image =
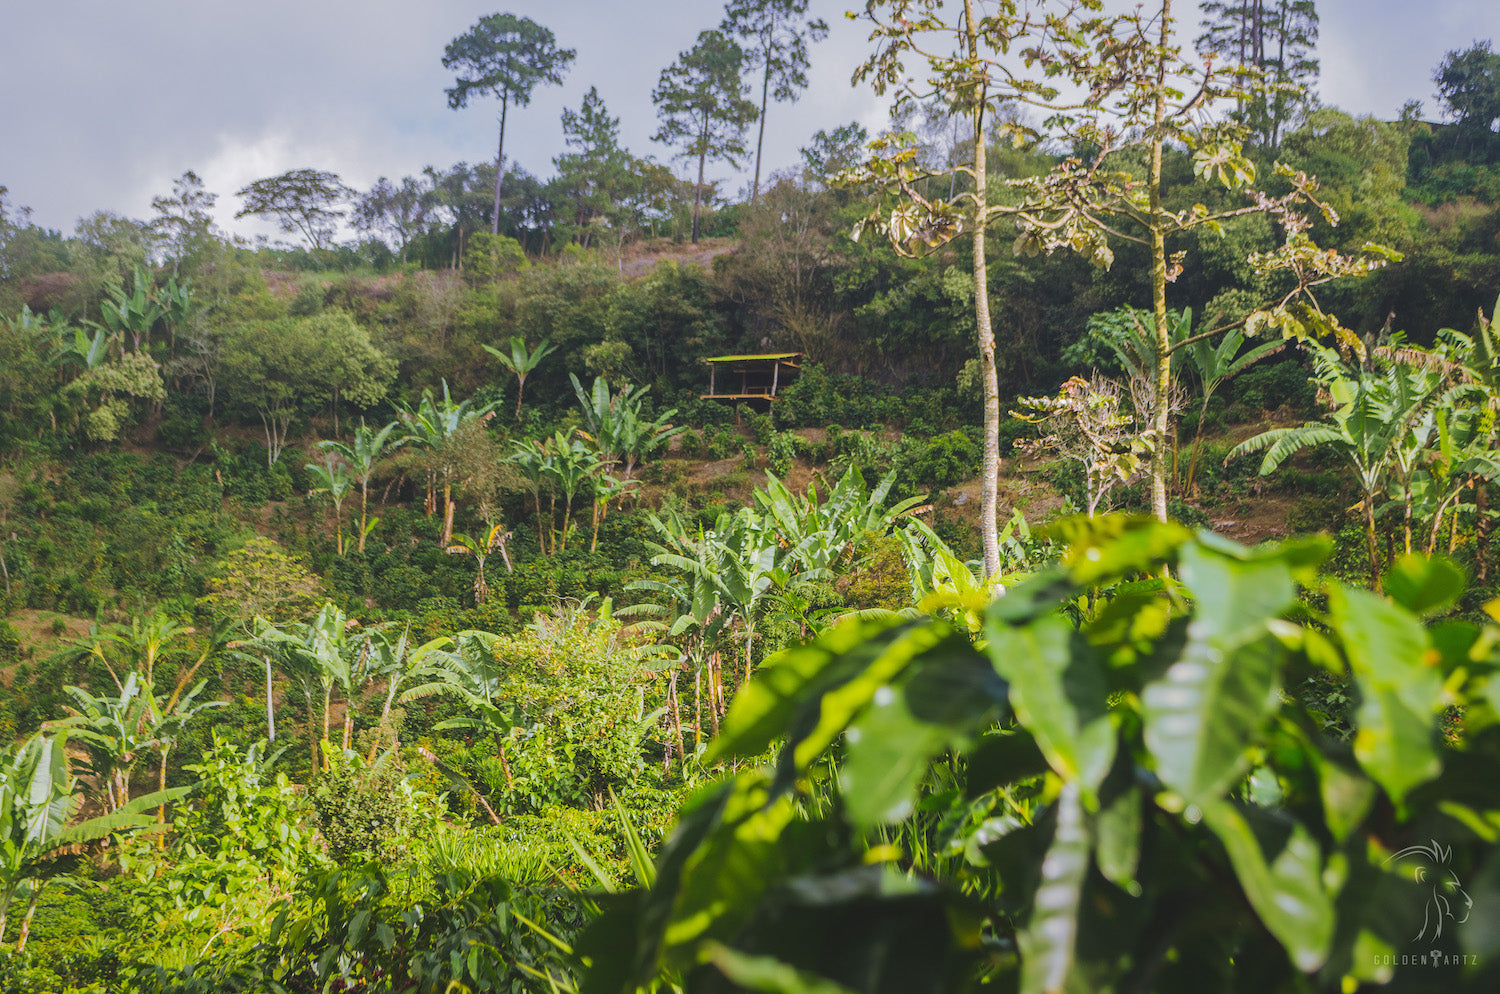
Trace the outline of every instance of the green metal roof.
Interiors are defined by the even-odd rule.
[[[785,353],[759,354],[730,355],[715,357],[706,357],[701,361],[708,362],[722,362],[752,360],[783,360],[802,356],[801,352],[789,352]]]

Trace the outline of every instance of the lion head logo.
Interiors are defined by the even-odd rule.
[[[1422,929],[1415,935],[1414,940],[1434,940],[1442,935],[1445,920],[1451,920],[1456,925],[1466,922],[1472,910],[1472,900],[1463,888],[1451,867],[1452,847],[1442,845],[1435,840],[1429,845],[1416,845],[1407,847],[1393,854],[1384,861],[1388,864],[1397,861],[1410,870],[1415,881],[1431,888],[1426,902]]]

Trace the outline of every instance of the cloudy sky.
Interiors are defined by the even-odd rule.
[[[305,166],[334,170],[358,189],[380,177],[416,174],[425,166],[493,158],[498,102],[483,99],[458,112],[447,109],[444,90],[453,80],[439,63],[446,44],[484,15],[503,9],[538,20],[579,55],[563,86],[538,90],[530,106],[510,114],[506,157],[545,177],[561,147],[559,115],[597,85],[632,151],[666,158],[671,153],[649,140],[657,125],[650,95],[661,70],[722,16],[716,0],[399,0],[4,0],[0,13],[0,176],[13,204],[30,205],[35,223],[71,232],[78,219],[102,208],[138,218],[148,216],[151,196],[169,192],[173,178],[193,168],[220,197],[221,223],[244,234],[258,230],[232,218],[235,191],[254,179]],[[1437,113],[1430,75],[1445,52],[1484,38],[1500,41],[1500,5],[1493,0],[1320,0],[1323,101],[1355,113],[1391,117],[1411,98]],[[877,127],[885,116],[873,93],[849,86],[850,71],[868,53],[867,28],[842,16],[850,0],[812,0],[812,10],[831,24],[830,38],[813,48],[812,85],[796,105],[774,105],[768,118],[766,170],[792,166],[812,132],[857,119]],[[749,182],[721,165],[715,174],[734,188]]]

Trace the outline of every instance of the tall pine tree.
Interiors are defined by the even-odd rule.
[[[1319,71],[1319,61],[1312,57],[1320,26],[1314,0],[1205,0],[1201,5],[1204,32],[1195,40],[1200,53],[1215,53],[1229,64],[1247,71],[1238,86],[1239,117],[1250,129],[1252,142],[1266,149],[1276,148],[1285,133],[1298,125],[1314,102],[1311,90]]]

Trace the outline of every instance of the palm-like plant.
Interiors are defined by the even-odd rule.
[[[1215,344],[1210,338],[1199,338],[1184,349],[1190,366],[1199,382],[1201,395],[1199,416],[1183,491],[1191,494],[1194,488],[1205,418],[1210,400],[1219,387],[1251,366],[1285,347],[1285,342],[1273,341],[1262,343],[1242,352],[1242,347],[1247,339],[1242,329],[1234,329],[1221,336]]]
[[[687,536],[677,520],[652,517],[653,527],[669,538],[670,546],[654,546],[653,565],[669,567],[690,578],[693,585],[703,584],[712,594],[720,608],[738,622],[745,643],[743,681],[748,681],[753,662],[753,646],[760,613],[773,588],[787,584],[791,572],[785,568],[783,548],[775,530],[749,508],[741,508],[738,512],[720,514],[713,528],[694,539]]]
[[[69,686],[63,689],[72,701],[73,715],[46,724],[46,728],[65,730],[86,749],[88,769],[101,793],[105,810],[113,813],[129,802],[134,771],[146,752],[156,745],[157,712],[149,687],[136,672],[130,672],[115,695],[93,695],[81,687]]]
[[[549,478],[547,466],[548,449],[546,444],[532,440],[515,441],[513,450],[507,461],[517,468],[533,493],[537,525],[539,554],[546,555],[548,529],[544,524],[540,495]]]
[[[513,781],[504,743],[511,729],[523,725],[524,718],[519,706],[502,698],[505,680],[494,652],[497,635],[483,631],[467,630],[424,646],[423,659],[414,676],[422,682],[401,694],[400,701],[405,702],[435,695],[451,696],[461,701],[469,713],[443,721],[434,726],[434,730],[463,730],[488,734],[494,739],[507,785]],[[483,796],[475,794],[496,825],[500,821]]]
[[[362,420],[355,432],[352,444],[336,441],[324,441],[318,445],[342,457],[360,483],[360,518],[357,551],[363,554],[367,535],[378,524],[379,518],[371,521],[367,517],[368,494],[370,480],[380,459],[405,443],[407,439],[403,438],[391,439],[392,434],[401,422],[392,422],[377,431],[369,427]]]
[[[609,504],[613,501],[621,501],[628,494],[632,493],[632,488],[636,481],[618,479],[604,471],[602,462],[592,477],[593,497],[592,531],[589,552],[596,552],[599,530],[607,515]]]
[[[226,702],[213,700],[203,701],[198,700],[208,681],[200,681],[189,690],[179,695],[174,694],[165,705],[157,704],[157,720],[152,730],[152,739],[159,754],[157,792],[165,792],[169,752],[189,723],[208,710],[226,706]],[[165,825],[166,811],[164,802],[158,809],[157,822]]]
[[[309,496],[320,493],[327,493],[334,509],[336,525],[336,553],[343,557],[344,549],[342,506],[355,480],[349,464],[332,451],[325,451],[323,464],[310,463],[305,466],[319,485],[309,492]]]
[[[410,646],[410,630],[405,628],[399,636],[393,636],[389,629],[371,629],[367,633],[367,650],[361,654],[358,677],[361,683],[386,679],[386,691],[379,719],[376,727],[382,731],[388,728],[392,709],[404,684],[422,671],[429,653],[440,650],[449,644],[447,637],[441,637],[415,648]],[[366,758],[369,762],[374,760],[382,744],[383,736],[377,734]]]
[[[1264,451],[1259,474],[1268,475],[1299,450],[1312,447],[1329,447],[1353,470],[1361,490],[1370,569],[1376,588],[1381,584],[1376,525],[1376,500],[1393,478],[1402,484],[1408,508],[1411,500],[1410,483],[1418,454],[1429,435],[1434,409],[1449,395],[1444,378],[1432,371],[1404,362],[1389,363],[1382,369],[1345,363],[1333,350],[1310,342],[1324,383],[1336,407],[1323,421],[1267,431],[1242,442],[1226,456],[1226,462],[1243,454]]]
[[[476,606],[482,605],[487,601],[488,587],[485,572],[486,560],[491,551],[500,550],[508,571],[513,572],[505,545],[512,536],[511,532],[505,530],[502,524],[493,525],[483,540],[477,540],[461,533],[455,533],[452,537],[453,544],[444,551],[450,554],[464,554],[472,556],[476,561],[476,575],[473,585]]]
[[[310,724],[314,713],[314,696],[322,695],[322,734],[315,742],[309,729],[309,749],[314,769],[326,768],[329,761],[326,753],[334,686],[342,688],[347,706],[345,740],[346,748],[353,703],[353,682],[362,642],[348,637],[349,621],[343,611],[331,604],[325,604],[310,623],[296,623],[280,628],[256,618],[256,633],[251,643],[267,660],[268,670],[273,663],[290,677],[303,693]]]
[[[518,385],[515,419],[519,423],[521,413],[524,384],[527,377],[539,364],[542,359],[556,349],[546,339],[542,340],[534,350],[528,351],[523,337],[515,336],[510,339],[510,351],[508,355],[489,345],[482,346],[516,377]]]
[[[69,770],[65,736],[35,736],[16,746],[0,746],[0,943],[4,938],[10,906],[20,892],[30,892],[17,943],[17,952],[25,947],[31,919],[44,885],[64,867],[59,858],[67,848],[101,840],[113,834],[148,828],[151,820],[142,813],[153,806],[181,797],[187,789],[149,794],[126,803],[107,814],[67,827],[80,804],[76,780]]]
[[[127,294],[121,286],[111,286],[109,299],[100,304],[102,322],[93,326],[105,331],[118,345],[119,353],[123,356],[126,338],[130,338],[133,350],[140,351],[149,344],[151,331],[155,324],[168,315],[168,308],[159,303],[153,291],[152,283],[138,267],[134,272],[131,292]]]
[[[601,468],[601,460],[598,454],[587,445],[559,430],[547,444],[544,471],[564,496],[565,508],[560,533],[552,539],[553,552],[564,550],[573,526],[571,508],[577,493],[589,485]]]
[[[405,439],[428,450],[436,460],[435,472],[441,478],[444,515],[440,544],[446,547],[451,539],[455,509],[452,492],[458,465],[456,443],[463,428],[474,419],[484,420],[490,417],[497,402],[474,406],[472,397],[456,404],[452,399],[445,380],[441,402],[436,400],[430,390],[424,390],[422,398],[416,408],[400,404],[401,418],[407,424],[408,434]]]
[[[627,385],[613,395],[604,377],[596,377],[590,391],[585,391],[575,375],[569,373],[587,427],[580,434],[594,445],[601,461],[609,467],[621,465],[624,480],[631,480],[637,463],[667,443],[670,438],[685,431],[687,426],[674,427],[667,422],[677,413],[675,407],[650,420],[642,414],[643,401],[648,391],[647,387],[632,388]]]

